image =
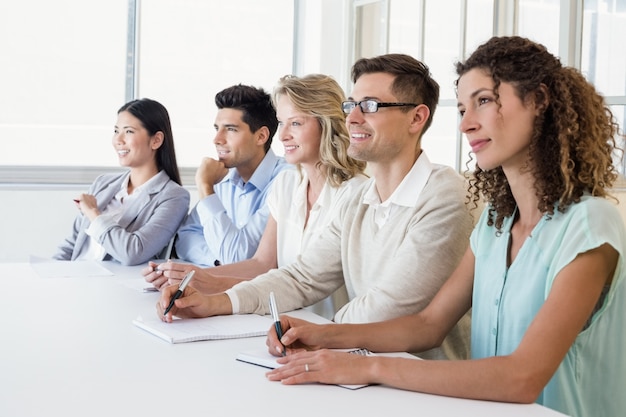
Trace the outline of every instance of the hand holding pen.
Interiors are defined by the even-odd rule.
[[[295,353],[303,351],[317,350],[328,346],[329,335],[337,324],[333,323],[329,324],[316,324],[309,321],[284,314],[275,320],[275,332],[269,331],[267,337],[266,344],[270,353],[275,356],[285,356],[288,345],[290,353]]]
[[[275,298],[274,293],[270,292],[269,304],[271,313],[278,339],[280,341],[283,335],[283,333],[281,325]],[[286,349],[284,345],[282,347],[282,356],[286,356]]]
[[[98,208],[98,204],[95,196],[88,194],[82,194],[78,197],[73,199],[78,209],[86,216],[92,221],[101,214]]]
[[[184,277],[179,286],[177,291],[175,292],[170,301],[169,304],[163,313],[163,316],[166,316],[168,312],[172,309],[176,300],[183,294],[183,292],[191,280],[195,272],[196,271],[192,270]]]

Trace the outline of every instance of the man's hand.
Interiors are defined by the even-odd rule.
[[[204,295],[192,287],[187,286],[180,297],[175,301],[174,305],[167,315],[162,314],[168,306],[173,296],[178,289],[178,285],[170,285],[163,288],[161,292],[161,296],[156,305],[158,317],[163,321],[172,323],[174,315],[181,318],[197,318],[208,317],[216,315],[227,315],[232,314],[232,307],[229,296],[223,293],[211,295]]]
[[[220,161],[205,156],[196,172],[195,180],[201,199],[206,197],[214,193],[213,186],[222,180],[228,173],[228,168]]]

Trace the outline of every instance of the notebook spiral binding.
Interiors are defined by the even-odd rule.
[[[366,356],[371,355],[371,353],[368,349],[362,348],[358,348],[360,349],[357,349],[349,351],[349,353]]]

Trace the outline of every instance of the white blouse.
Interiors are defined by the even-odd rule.
[[[311,209],[308,220],[305,227],[307,208],[307,188],[309,180],[304,170],[286,170],[277,177],[267,200],[271,215],[277,222],[277,262],[279,267],[293,263],[301,252],[305,251],[309,242],[323,231],[333,218],[346,199],[350,198],[368,178],[364,175],[358,175],[337,187],[333,187],[327,182],[324,186],[317,200]],[[331,319],[339,308],[349,300],[345,288],[342,287],[331,296],[314,305],[311,309],[316,313],[327,318]]]

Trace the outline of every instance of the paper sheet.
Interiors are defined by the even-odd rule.
[[[170,323],[166,323],[155,317],[145,318],[139,317],[132,321],[134,325],[170,343],[183,343],[196,341],[265,336],[273,323],[272,319],[268,316],[262,316],[254,314],[240,314],[236,315],[215,316],[205,318],[185,319],[177,319]]]
[[[83,277],[98,276],[113,276],[114,274],[109,270],[96,261],[81,260],[75,261],[60,261],[41,258],[31,256],[30,261],[30,265],[41,278]]]

